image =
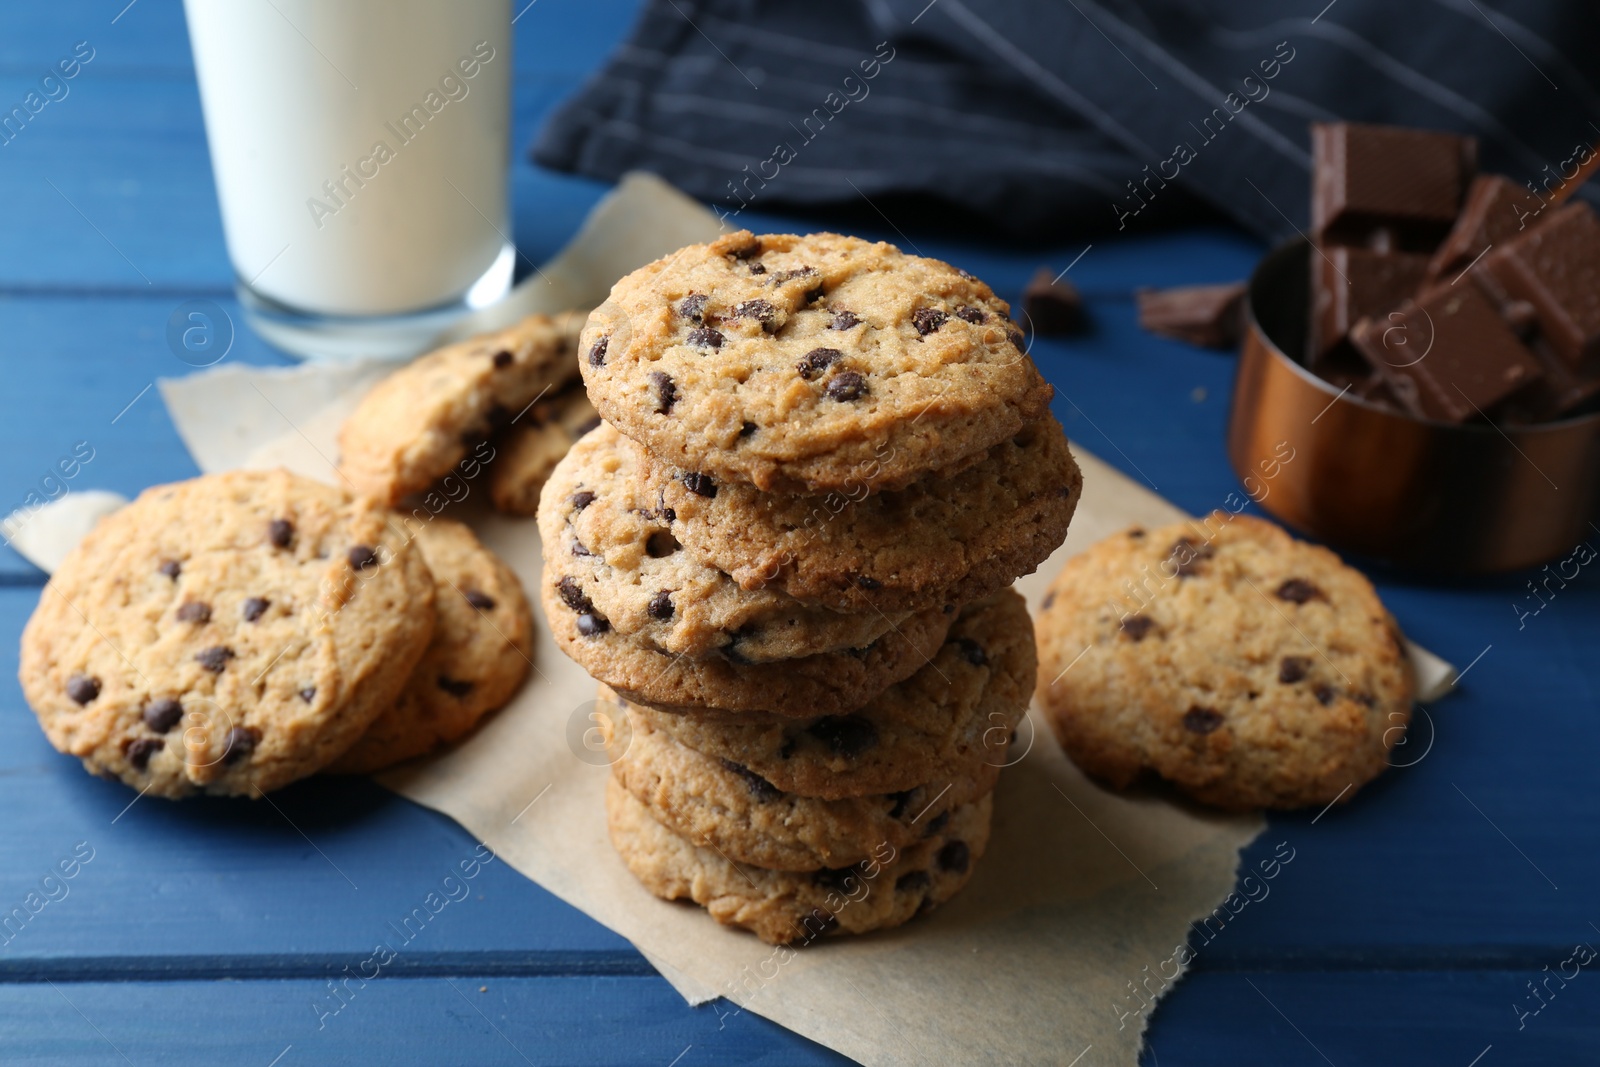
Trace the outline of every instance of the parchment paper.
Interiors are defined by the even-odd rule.
[[[535,673],[515,700],[454,750],[379,779],[403,795],[455,818],[525,875],[632,941],[692,1004],[723,995],[716,1011],[754,1011],[865,1063],[1135,1064],[1149,1008],[1182,969],[1182,947],[1191,924],[1231,899],[1240,849],[1265,828],[1261,818],[1216,815],[1152,797],[1112,795],[1089,782],[1064,757],[1035,711],[1018,734],[1024,756],[1001,777],[990,847],[964,892],[930,916],[894,932],[824,941],[800,951],[770,948],[749,935],[719,927],[699,909],[657,900],[639,886],[615,854],[605,832],[602,789],[608,770],[588,715],[593,708],[595,683],[553,645],[541,614],[535,652]],[[389,368],[379,365],[305,366],[285,370],[224,367],[160,385],[170,411],[201,470],[280,465],[334,483],[335,431],[364,390]],[[598,208],[572,245],[513,296],[500,321],[533,311],[599,304],[614,279],[650,259],[718,232],[714,217],[656,179],[632,175]],[[1074,445],[1086,484],[1068,541],[1033,575],[1017,583],[1034,608],[1045,587],[1069,555],[1135,521],[1154,526],[1184,518],[1184,513]],[[540,575],[539,538],[532,520],[516,520],[491,513],[478,486],[452,514],[471,523],[533,591]],[[74,543],[85,519],[51,515],[57,505],[31,517],[30,539],[55,545]],[[1427,700],[1447,689],[1454,672],[1439,659],[1415,649]],[[57,531],[58,521],[80,524],[76,531]]]

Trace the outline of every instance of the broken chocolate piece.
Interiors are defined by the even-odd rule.
[[[1236,347],[1241,337],[1244,301],[1246,290],[1245,282],[1217,285],[1188,286],[1163,290],[1141,289],[1136,293],[1140,326],[1148,332],[1204,347],[1223,349]]]
[[[1481,268],[1513,298],[1531,305],[1540,337],[1575,370],[1600,372],[1600,222],[1592,208],[1582,202],[1567,205],[1521,235],[1494,249],[1484,259]]]
[[[1063,278],[1054,274],[1049,266],[1040,266],[1023,292],[1023,307],[1037,335],[1052,336],[1067,335],[1081,332],[1086,323],[1081,297],[1075,287]],[[966,318],[963,312],[972,309],[962,308],[957,311],[958,317]]]
[[[1511,179],[1500,175],[1479,175],[1469,188],[1463,208],[1452,229],[1431,259],[1423,285],[1452,281],[1493,246],[1504,244],[1527,228],[1529,219],[1544,207],[1528,190]]]
[[[1364,248],[1332,246],[1311,249],[1312,287],[1313,298],[1311,362],[1314,367],[1344,341],[1351,327],[1363,318],[1378,319],[1418,291],[1428,268],[1428,258],[1420,254],[1397,252],[1383,253]]]
[[[1312,239],[1323,243],[1430,253],[1451,229],[1476,169],[1477,140],[1443,132],[1396,127],[1337,122],[1311,124],[1313,156]]]

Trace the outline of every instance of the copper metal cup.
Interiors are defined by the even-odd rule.
[[[1299,362],[1307,336],[1309,248],[1303,239],[1278,248],[1261,260],[1250,281],[1246,334],[1236,377],[1227,446],[1232,465],[1262,507],[1283,521],[1335,547],[1413,569],[1450,574],[1499,572],[1533,566],[1567,554],[1581,541],[1595,537],[1600,496],[1600,413],[1525,428],[1461,425],[1418,419],[1380,408],[1316,377]]]

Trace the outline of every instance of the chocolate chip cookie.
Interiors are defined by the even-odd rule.
[[[414,540],[436,582],[436,623],[432,639],[398,699],[379,716],[353,746],[326,769],[332,773],[371,773],[430,751],[467,734],[486,715],[504,705],[521,685],[531,666],[533,623],[530,607],[517,576],[463,524],[441,517],[416,526]]]
[[[436,350],[399,369],[373,388],[346,421],[340,432],[340,472],[355,492],[392,504],[412,493],[423,491],[451,472],[478,444],[511,421],[543,394],[555,391],[576,376],[577,335],[585,317],[571,311],[556,317],[532,315],[508,329],[475,337]]]
[[[803,602],[854,612],[922,610],[943,603],[962,603],[989,595],[1037,567],[1064,540],[1081,492],[1081,476],[1059,423],[1048,414],[987,451],[979,463],[952,477],[924,478],[901,490],[871,494],[781,495],[733,482],[721,484],[713,497],[692,492],[682,471],[646,457],[645,484],[673,514],[672,531],[690,554],[727,572],[746,589],[776,588]]]
[[[578,442],[557,466],[544,490],[538,519],[547,571],[567,612],[578,612],[581,627],[603,626],[650,649],[700,658],[717,652],[736,663],[762,663],[868,646],[906,621],[907,614],[871,610],[851,615],[801,604],[777,589],[746,591],[720,570],[696,561],[672,533],[673,512],[641,480],[642,449],[605,423]],[[694,491],[705,494],[718,491],[708,478],[694,481]]]
[[[641,703],[629,707],[651,727],[712,758],[736,764],[782,791],[829,799],[891,793],[910,789],[922,783],[981,777],[1008,764],[1008,746],[1032,696],[1036,674],[1033,626],[1021,596],[1009,590],[963,608],[938,652],[910,678],[895,684],[853,713],[792,720],[719,721],[702,715],[665,712]]]
[[[489,493],[497,510],[513,515],[532,516],[537,512],[540,492],[556,465],[576,441],[601,422],[580,383],[574,383],[553,396],[537,402],[493,443],[498,453],[489,467]]]
[[[900,848],[937,829],[952,808],[969,803],[992,791],[999,772],[998,764],[979,764],[973,776],[921,783],[899,792],[827,800],[786,792],[744,765],[695,751],[654,728],[634,710],[625,710],[611,691],[602,686],[598,700],[611,710],[601,718],[614,778],[651,810],[653,818],[696,844],[711,847],[729,859],[770,869],[800,871],[843,867],[867,858],[882,844]]]
[[[946,901],[965,885],[988,843],[992,810],[992,794],[953,811],[935,833],[901,849],[883,845],[864,861],[847,868],[797,872],[774,871],[733,862],[711,848],[697,846],[653,819],[649,809],[612,778],[607,783],[606,800],[610,838],[629,868],[651,893],[668,900],[690,899],[704,907],[718,923],[746,928],[770,944],[809,943],[823,936],[866,932],[900,925]]]
[[[1069,755],[1090,774],[1121,788],[1148,772],[1167,780],[1202,802],[1231,809],[1302,807],[1346,799],[1385,768],[1389,749],[1403,738],[1410,717],[1413,683],[1400,632],[1369,582],[1326,549],[1298,541],[1268,522],[1222,511],[1157,530],[1133,529],[1102,541],[1067,563],[1047,594],[1037,627],[1041,667],[1037,696]]]
[[[605,419],[673,466],[721,481],[746,481],[763,490],[851,492],[900,488],[932,471],[955,471],[1044,413],[1053,392],[1021,348],[1022,335],[1009,318],[1009,308],[987,285],[943,262],[904,254],[893,246],[834,234],[755,236],[743,230],[655,261],[620,280],[583,329],[579,363],[592,400]]]
[[[46,587],[22,637],[20,677],[25,694],[55,748],[82,759],[88,769],[156,795],[176,798],[194,792],[258,795],[318,770],[348,748],[397,697],[434,631],[434,580],[421,556],[386,510],[284,471],[235,471],[149,489],[125,508],[106,517],[70,554]]]

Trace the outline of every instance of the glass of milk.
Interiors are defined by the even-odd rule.
[[[247,318],[267,340],[297,355],[325,358],[404,357],[425,349],[458,317],[500,299],[509,290],[514,266],[507,201],[512,57],[509,0],[184,0],[227,245]]]

